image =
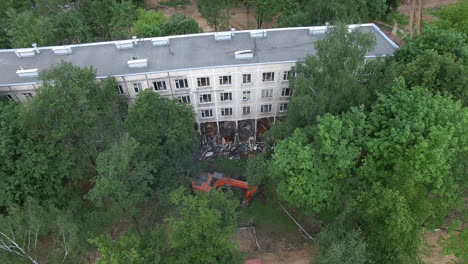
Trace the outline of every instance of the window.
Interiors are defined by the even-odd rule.
[[[288,103],[280,103],[279,111],[282,112],[283,112],[287,111],[288,105]]]
[[[210,86],[210,84],[209,77],[200,77],[202,78],[197,78],[198,87],[205,87]]]
[[[250,100],[251,96],[251,91],[243,91],[243,101],[247,101]]]
[[[24,95],[25,99],[30,100],[32,97],[33,96],[32,93],[23,93],[23,97]]]
[[[213,112],[212,109],[209,109],[205,110],[201,110],[201,117],[204,118],[209,118],[213,116]]]
[[[212,102],[211,94],[201,94],[199,97],[199,102],[202,103],[208,103]]]
[[[290,71],[284,71],[283,74],[283,79],[284,81],[288,81],[290,77]]]
[[[221,93],[220,96],[220,100],[223,101],[231,101],[232,99],[232,93],[230,92],[226,93]]]
[[[267,73],[263,73],[263,77],[262,81],[265,82],[269,82],[274,81],[274,72],[265,72]]]
[[[175,85],[177,89],[188,88],[188,83],[187,79],[176,79],[175,81]]]
[[[191,102],[190,96],[178,96],[179,103],[183,103],[190,104]]]
[[[142,86],[141,83],[133,83],[133,86],[135,94],[137,94],[142,90]]]
[[[122,86],[123,85],[117,85],[116,88],[117,93],[120,94],[124,94],[124,92]]]
[[[153,81],[154,90],[156,91],[167,90],[166,83],[165,81],[155,81],[154,83]]]
[[[247,115],[251,113],[251,109],[250,106],[244,106],[243,109],[243,115]]]
[[[290,96],[292,95],[292,91],[291,88],[282,88],[281,96],[286,97]]]
[[[222,108],[221,111],[221,116],[231,116],[232,114],[232,108]]]
[[[262,92],[262,98],[269,98],[273,96],[273,89],[263,89]]]
[[[220,76],[219,79],[220,85],[227,85],[231,84],[231,77],[230,75],[228,76]]]
[[[268,105],[261,105],[261,112],[263,113],[267,113],[271,112],[272,109],[272,105],[270,104],[266,104]]]
[[[243,84],[250,84],[252,83],[251,78],[251,74],[243,74]]]
[[[13,97],[9,94],[6,95],[6,96],[9,100],[13,101]]]

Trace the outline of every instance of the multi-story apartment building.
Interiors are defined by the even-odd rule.
[[[165,37],[124,40],[63,46],[41,47],[34,46],[29,49],[0,50],[0,95],[18,102],[27,101],[40,87],[39,72],[63,61],[84,67],[91,66],[97,70],[98,79],[114,77],[118,83],[115,91],[128,97],[131,104],[140,92],[147,89],[192,105],[195,113],[199,131],[211,135],[219,133],[226,137],[240,136],[242,141],[255,136],[259,125],[266,126],[264,120],[270,121],[285,114],[288,108],[288,101],[293,92],[289,86],[290,69],[295,63],[308,55],[314,55],[316,51],[314,47],[315,41],[324,38],[327,27],[314,27],[282,28],[263,30],[253,30],[195,34]],[[399,47],[373,24],[349,25],[349,30],[357,30],[374,33],[377,45],[365,57],[372,58],[391,55]]]

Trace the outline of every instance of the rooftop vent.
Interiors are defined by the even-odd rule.
[[[154,46],[165,46],[169,45],[169,38],[165,37],[159,37],[157,38],[153,38],[151,39],[153,47]]]
[[[253,38],[266,38],[267,34],[268,33],[264,30],[254,30],[250,31],[250,37]]]
[[[124,41],[119,41],[115,42],[115,44],[118,50],[119,49],[128,49],[133,48],[133,46],[134,40],[122,40]]]
[[[232,38],[232,33],[230,32],[219,32],[215,33],[215,39],[216,41],[229,40]]]
[[[37,54],[36,53],[35,49],[17,49],[16,51],[15,49],[15,53],[19,58],[28,57],[33,57]]]
[[[309,35],[324,35],[326,33],[327,29],[326,27],[313,27],[309,29]]]
[[[56,55],[68,55],[72,53],[72,51],[71,47],[63,46],[61,47],[56,47],[52,48],[52,50],[55,54]]]
[[[147,61],[147,59],[140,59],[132,58],[132,60],[129,60],[128,63],[129,68],[146,68],[148,64]]]
[[[253,51],[251,50],[239,50],[241,51],[236,51],[235,54],[235,59],[249,59],[253,58]]]
[[[16,70],[16,74],[20,77],[24,78],[31,77],[38,77],[38,69],[23,69],[21,66],[21,69],[17,71]]]

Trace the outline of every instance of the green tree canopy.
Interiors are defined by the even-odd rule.
[[[135,34],[139,37],[146,37],[161,36],[165,35],[165,30],[164,25],[167,19],[161,11],[156,12],[153,10],[146,11],[141,8],[138,12],[138,19],[134,22],[133,27]]]
[[[442,7],[435,13],[439,20],[434,23],[437,27],[444,29],[453,29],[465,35],[465,37],[468,37],[468,1],[462,0],[454,4],[450,5],[446,5]]]
[[[134,105],[130,110],[126,123],[126,127],[131,137],[135,139],[138,144],[137,151],[139,157],[142,161],[146,162],[156,176],[155,183],[158,186],[179,186],[180,176],[186,174],[192,165],[193,152],[197,146],[197,136],[194,127],[195,122],[193,109],[189,106],[161,96],[150,89],[140,92]]]
[[[176,207],[176,214],[166,220],[168,227],[168,243],[171,248],[171,252],[168,257],[167,263],[194,264],[240,263],[241,261],[239,250],[233,242],[231,238],[235,231],[237,224],[237,214],[236,209],[239,204],[237,200],[233,199],[226,193],[219,191],[215,191],[208,193],[199,193],[194,196],[185,194],[185,189],[181,188],[171,194],[171,201]]]
[[[328,113],[337,114],[348,109],[352,106],[357,106],[361,104],[369,105],[376,92],[363,84],[363,80],[369,79],[366,75],[367,69],[364,56],[376,43],[373,35],[356,31],[349,33],[346,25],[340,24],[329,28],[325,38],[316,42],[315,47],[317,51],[316,56],[309,56],[303,61],[297,63],[294,69],[296,76],[290,79],[290,86],[294,91],[286,120],[287,126],[278,126],[282,132],[288,134],[298,127],[303,127],[314,123],[317,115]]]
[[[405,263],[414,262],[418,257],[421,240],[422,227],[434,227],[440,225],[449,211],[463,204],[460,188],[466,181],[466,170],[463,160],[466,160],[468,110],[447,98],[420,87],[407,88],[401,78],[393,86],[391,91],[380,95],[368,114],[357,108],[338,117],[327,114],[317,119],[315,126],[296,130],[292,137],[278,143],[273,156],[271,172],[277,183],[277,192],[279,197],[309,213],[316,213],[328,222],[343,222],[352,227],[354,223],[361,226],[368,240],[369,249],[378,263]]]
[[[449,53],[453,54],[456,58],[461,60],[466,66],[468,63],[468,52],[467,37],[458,32],[451,29],[438,29],[434,27],[427,27],[423,33],[419,36],[416,36],[404,46],[397,50],[394,55],[394,59],[399,62],[407,63],[423,53],[427,50],[433,50],[437,52],[437,54],[442,55]]]

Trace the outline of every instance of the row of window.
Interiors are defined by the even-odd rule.
[[[206,103],[211,103],[212,101],[212,95],[210,94],[200,94],[199,97],[199,103],[203,104]],[[220,100],[221,102],[232,101],[232,92],[224,92],[220,94]],[[262,98],[271,98],[273,95],[273,89],[266,89],[262,90]],[[281,96],[283,97],[287,97],[292,95],[292,91],[291,88],[282,88]],[[243,91],[242,94],[242,100],[245,101],[249,101],[251,98],[251,91]],[[179,96],[178,98],[180,103],[191,103],[190,98],[190,96]]]
[[[153,82],[153,87],[155,91],[162,91],[167,89],[166,81],[162,80]],[[201,77],[197,79],[198,87],[210,87],[210,77]],[[188,79],[175,79],[175,87],[178,89],[188,88]],[[228,85],[232,84],[232,79],[230,74],[225,76],[219,76],[219,85]],[[264,72],[262,80],[264,82],[271,82],[275,80],[275,72]],[[243,84],[252,84],[252,79],[251,74],[243,74],[243,79],[242,77]],[[142,90],[141,83],[133,83],[134,93],[138,93]],[[283,80],[288,82],[290,75],[290,71],[283,71]],[[118,94],[124,94],[121,84],[117,88]]]
[[[204,118],[209,118],[213,117],[213,109],[203,109],[205,110],[201,110],[201,117]],[[261,105],[260,109],[261,113],[270,113],[272,110],[272,104],[264,104],[266,105]],[[221,108],[221,116],[225,116],[225,117],[234,115],[233,114],[233,112],[232,108]],[[243,107],[242,108],[242,114],[245,115],[249,115],[251,112],[251,106],[245,106]],[[279,108],[279,112],[283,112],[287,111],[288,105],[288,103],[280,103]]]

